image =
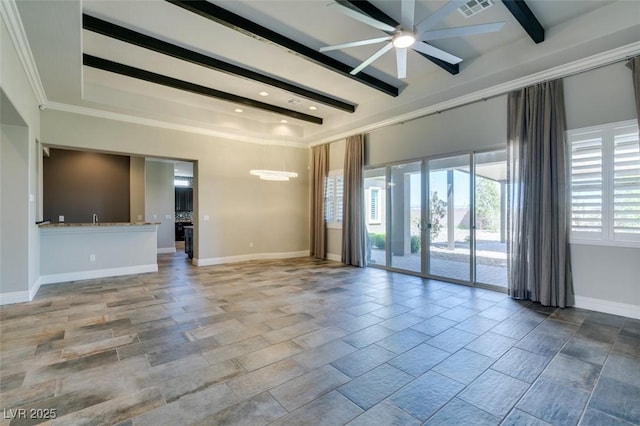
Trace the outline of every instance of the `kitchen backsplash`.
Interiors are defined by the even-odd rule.
[[[192,222],[193,220],[193,212],[191,211],[176,211],[175,214],[175,218],[176,222]]]

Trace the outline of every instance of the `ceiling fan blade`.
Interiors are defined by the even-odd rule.
[[[341,44],[321,47],[319,50],[321,52],[336,50],[347,48],[360,46],[374,44],[383,42],[391,40],[393,36],[387,36],[383,37],[358,41],[349,42]]]
[[[406,78],[407,72],[407,48],[396,48],[397,72],[397,76],[400,80]]]
[[[422,42],[418,42],[413,45],[412,49],[430,56],[440,59],[444,61],[452,64],[456,64],[461,63],[463,59],[455,56],[449,53],[437,48],[433,46]]]
[[[414,20],[415,4],[415,0],[402,0],[401,5],[401,20],[400,20],[402,28],[409,31],[413,31]]]
[[[472,35],[496,32],[501,30],[505,23],[506,22],[498,22],[492,23],[474,25],[428,31],[418,35],[418,39],[425,41]]]
[[[369,65],[393,47],[393,43],[388,43],[355,68],[350,72],[351,76],[356,74]]]
[[[375,28],[388,32],[394,32],[395,28],[361,13],[355,10],[340,3],[333,3],[328,6],[336,8],[343,14],[349,17],[364,23]]]
[[[445,17],[459,7],[469,0],[451,0],[443,6],[432,14],[416,25],[416,30],[419,34],[424,32],[431,28],[438,23]]]

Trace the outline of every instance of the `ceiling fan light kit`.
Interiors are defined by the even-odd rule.
[[[401,0],[401,23],[394,27],[378,20],[358,10],[356,5],[344,0],[337,0],[331,5],[343,14],[351,18],[387,33],[389,36],[356,41],[321,47],[319,51],[323,52],[386,42],[384,46],[352,70],[350,74],[355,75],[371,64],[381,56],[392,48],[396,48],[397,77],[401,79],[406,78],[407,62],[406,50],[411,49],[417,52],[451,64],[459,64],[463,59],[458,57],[427,43],[428,41],[441,39],[496,32],[503,28],[504,22],[473,25],[437,30],[430,30],[456,9],[467,4],[470,0],[450,0],[443,6],[414,26],[415,0]],[[476,12],[481,5],[484,9],[492,4],[489,0],[471,1],[479,4]]]

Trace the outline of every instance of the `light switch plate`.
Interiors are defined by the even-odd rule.
[[[62,222],[60,223],[64,222],[64,215],[60,215],[59,218],[59,222]]]
[[[209,215],[204,215],[203,218],[204,221],[209,221]]]

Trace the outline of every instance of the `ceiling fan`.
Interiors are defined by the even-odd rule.
[[[406,78],[407,70],[407,53],[409,48],[452,64],[459,64],[463,59],[426,43],[428,41],[454,37],[496,32],[502,28],[505,22],[499,22],[466,26],[444,29],[432,30],[443,18],[468,1],[469,0],[451,0],[432,14],[414,26],[415,0],[402,0],[400,25],[395,27],[371,17],[363,13],[349,2],[342,0],[337,0],[329,7],[335,7],[338,11],[347,16],[368,25],[386,32],[387,36],[322,47],[318,50],[322,52],[353,47],[387,42],[384,46],[351,71],[350,74],[355,75],[394,47],[396,51],[397,75],[400,79]]]

